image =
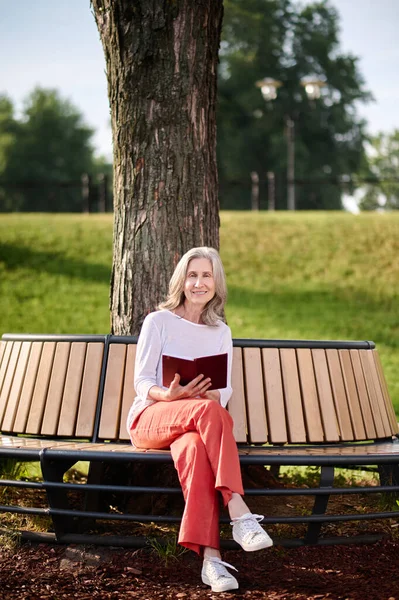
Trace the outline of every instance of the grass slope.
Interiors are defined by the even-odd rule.
[[[377,343],[396,409],[399,415],[399,328],[398,307],[399,285],[399,214],[293,213],[260,213],[226,212],[221,214],[221,252],[226,270],[229,288],[227,317],[235,337],[297,338],[308,339],[372,339]],[[109,331],[108,295],[112,255],[112,217],[108,215],[23,215],[0,215],[0,332],[101,333]]]

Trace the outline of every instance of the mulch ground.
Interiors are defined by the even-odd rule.
[[[237,568],[240,588],[237,592],[216,594],[200,582],[201,560],[193,553],[187,552],[176,558],[173,554],[165,564],[165,555],[151,547],[136,550],[107,547],[30,544],[12,545],[12,537],[0,539],[0,600],[62,600],[76,598],[80,600],[122,600],[134,598],[149,600],[229,598],[283,600],[399,600],[399,527],[397,519],[334,523],[324,526],[323,534],[348,537],[364,534],[378,534],[385,537],[382,541],[366,545],[349,545],[287,548],[277,545],[271,549],[253,553],[241,551],[225,551],[222,558]],[[313,498],[292,496],[280,498],[251,496],[247,498],[252,511],[267,515],[305,515],[311,513]],[[374,494],[361,495],[331,496],[328,510],[330,514],[377,512],[384,508],[383,504],[389,501],[389,510],[396,506],[396,501]],[[136,524],[121,524],[108,522],[103,531],[117,535],[133,535],[158,536],[157,531],[142,525],[135,531]],[[305,525],[281,525],[267,527],[273,538],[302,538],[306,531]],[[36,490],[18,490],[11,488],[6,490],[11,504],[36,505],[38,500]],[[24,518],[8,513],[1,516],[0,525],[7,530],[32,528],[23,523]],[[52,523],[35,518],[30,525],[45,531]],[[290,482],[269,481],[269,487],[289,486]],[[226,526],[221,535],[231,537],[230,527]],[[245,476],[253,478],[258,474],[253,468]],[[302,487],[312,484],[308,476]],[[157,509],[157,497],[152,508]],[[166,528],[167,537],[173,532]]]
[[[290,549],[279,547],[251,554],[240,551],[226,551],[222,557],[238,568],[239,590],[235,593],[213,593],[200,580],[201,561],[193,553],[187,553],[176,559],[170,559],[166,565],[153,549],[128,550],[117,548],[72,547],[26,544],[13,549],[0,548],[0,597],[4,600],[56,600],[76,598],[83,600],[103,599],[108,600],[139,598],[145,600],[233,598],[281,600],[381,600],[399,600],[399,541],[386,540],[369,545],[351,546],[305,547]]]

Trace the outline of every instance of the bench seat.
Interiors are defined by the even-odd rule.
[[[389,463],[399,458],[399,440],[396,438],[391,441],[375,443],[365,443],[348,445],[292,446],[239,446],[238,451],[243,463],[247,462],[244,457],[249,457],[252,464],[307,465],[321,465],[333,460],[335,464],[343,465],[348,464],[372,464],[373,460],[380,464]],[[162,461],[167,456],[171,456],[169,450],[145,450],[133,448],[131,444],[58,441],[17,437],[2,435],[0,439],[0,454],[5,457],[14,455],[16,451],[20,451],[23,457],[25,453],[37,453],[37,460],[44,449],[46,456],[53,458],[60,457],[64,458],[77,456],[79,460],[91,460],[93,454],[98,454],[99,459],[107,460],[111,454],[115,457],[111,459],[134,461],[156,460],[159,456]]]

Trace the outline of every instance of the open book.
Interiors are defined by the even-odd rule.
[[[176,373],[180,374],[180,385],[186,385],[196,377],[201,374],[206,378],[210,377],[212,385],[209,390],[227,388],[227,363],[228,355],[226,353],[201,357],[193,359],[187,359],[187,358],[163,355],[162,359],[163,365],[163,385],[168,388]]]

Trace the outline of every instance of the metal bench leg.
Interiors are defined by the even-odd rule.
[[[378,465],[378,470],[380,482],[380,485],[385,486],[399,486],[399,464],[385,464],[383,465]],[[398,492],[392,491],[394,492],[384,492],[382,495],[383,502],[387,510],[394,510],[397,508],[397,504],[399,496]]]
[[[272,475],[275,479],[278,479],[280,474],[280,465],[279,465],[274,464],[270,466],[270,469],[269,469]]]
[[[105,462],[101,461],[91,461],[89,467],[87,482],[89,484],[99,484],[103,483],[104,469]],[[100,492],[96,491],[85,491],[85,497],[84,510],[89,511],[98,511],[100,503]]]
[[[378,470],[380,481],[380,485],[384,486],[393,485],[399,485],[399,464],[382,464],[378,465]]]
[[[71,515],[59,515],[53,514],[52,509],[61,509],[70,510],[68,499],[66,491],[60,488],[55,488],[46,486],[46,482],[51,482],[62,483],[64,474],[72,465],[76,463],[76,460],[60,460],[54,461],[45,458],[45,451],[43,451],[40,458],[41,468],[48,501],[50,509],[50,515],[52,519],[57,540],[61,540],[63,533],[70,533],[74,531],[76,523]]]
[[[322,466],[320,476],[320,488],[326,488],[326,494],[321,494],[316,496],[312,512],[312,515],[323,515],[326,511],[330,495],[327,489],[332,488],[334,480],[334,466]],[[312,522],[309,523],[307,532],[304,539],[305,544],[313,545],[318,543],[319,535],[324,522]]]

